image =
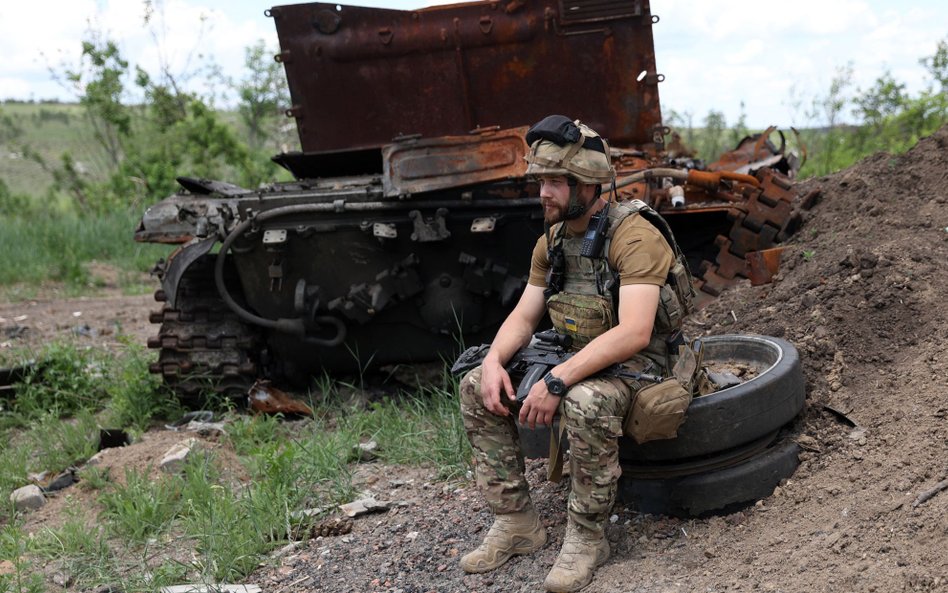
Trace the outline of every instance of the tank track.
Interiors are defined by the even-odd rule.
[[[175,391],[185,406],[200,406],[211,395],[215,393],[244,404],[249,389],[258,377],[261,336],[257,330],[245,323],[227,307],[219,295],[213,279],[215,255],[204,255],[186,270],[179,283],[175,307],[165,304],[160,311],[150,314],[150,323],[161,324],[158,335],[147,340],[148,347],[159,350],[158,361],[150,365],[149,370],[161,376],[165,384]],[[160,289],[154,294],[157,302],[167,302],[167,295]]]
[[[699,306],[720,295],[723,290],[749,275],[749,266],[746,256],[749,252],[766,250],[785,240],[796,231],[802,220],[796,209],[795,201],[798,197],[794,191],[792,181],[780,173],[765,168],[759,170],[756,175],[761,183],[759,188],[745,192],[746,201],[731,208],[727,216],[733,223],[728,236],[718,235],[714,243],[719,249],[715,263],[703,261],[699,278],[695,280],[699,292]]]

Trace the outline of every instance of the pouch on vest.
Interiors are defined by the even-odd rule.
[[[581,347],[613,327],[614,323],[614,315],[611,304],[607,298],[597,295],[589,295],[566,293],[558,293],[547,300],[548,311],[554,327],[558,332],[570,336],[573,340],[574,348]]]
[[[650,441],[675,438],[679,427],[684,421],[687,410],[692,400],[692,395],[674,376],[660,383],[648,386],[638,391],[635,395],[623,426],[623,433],[640,444]]]
[[[704,353],[703,341],[696,339],[689,344],[679,346],[677,360],[673,368],[672,373],[693,397],[706,395],[714,391],[714,387],[708,376],[707,368],[703,365]]]

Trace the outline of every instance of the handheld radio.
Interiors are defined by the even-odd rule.
[[[610,202],[606,202],[606,206],[590,217],[589,224],[585,233],[580,253],[581,257],[591,258],[600,258],[610,224],[610,220],[608,216],[610,206]]]

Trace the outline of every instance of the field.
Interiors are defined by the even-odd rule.
[[[0,580],[7,591],[97,590],[106,585],[131,592],[187,582],[239,582],[259,584],[266,591],[536,591],[556,553],[563,531],[566,487],[545,482],[543,461],[528,463],[535,500],[552,541],[533,556],[516,559],[488,575],[464,575],[456,558],[476,545],[491,519],[468,475],[466,444],[458,425],[452,385],[435,369],[401,369],[402,385],[416,385],[406,393],[370,387],[358,377],[324,379],[299,396],[317,409],[317,419],[287,422],[220,411],[224,431],[182,434],[163,427],[181,414],[144,369],[151,357],[140,345],[152,332],[145,313],[156,305],[146,296],[122,296],[120,287],[99,286],[101,296],[64,300],[55,295],[1,305],[6,354],[52,360],[54,370],[4,407],[6,445],[0,475],[3,497],[32,473],[78,465],[79,483],[52,495],[40,511],[4,517]],[[690,520],[645,515],[618,504],[608,531],[614,553],[587,591],[780,591],[794,593],[849,591],[940,591],[948,587],[948,491],[920,498],[948,477],[948,431],[945,396],[948,391],[948,350],[943,339],[948,323],[942,301],[948,286],[947,180],[948,128],[944,128],[903,155],[878,153],[843,171],[807,181],[801,189],[822,188],[823,197],[790,240],[775,284],[732,288],[689,321],[689,334],[759,333],[784,337],[800,350],[807,381],[807,408],[791,430],[803,449],[799,470],[764,501],[730,514]],[[193,435],[205,451],[177,475],[164,475],[154,467],[171,445]],[[133,445],[107,450],[96,467],[82,463],[93,454],[97,428],[118,422],[132,430]],[[349,520],[334,505],[371,494],[388,509]],[[378,459],[359,461],[355,445],[376,440]],[[309,520],[293,511],[320,508]]]
[[[0,179],[4,180],[12,193],[32,196],[38,199],[47,198],[53,189],[53,177],[37,163],[25,157],[22,151],[16,150],[16,143],[31,146],[46,162],[56,162],[64,151],[77,156],[84,170],[91,176],[102,176],[105,156],[90,140],[92,128],[83,108],[77,104],[49,104],[7,103],[2,105],[2,112],[10,117],[23,134],[20,142],[10,143],[12,148],[0,156]]]

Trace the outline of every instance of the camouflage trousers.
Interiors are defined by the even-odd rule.
[[[606,377],[584,380],[572,386],[563,397],[558,410],[560,422],[564,422],[570,450],[569,459],[571,486],[568,502],[568,512],[571,520],[593,531],[600,531],[615,499],[620,471],[617,440],[622,434],[623,419],[630,406],[632,395],[638,387],[634,382],[627,383],[618,378]],[[479,366],[463,377],[460,386],[460,404],[466,432],[474,451],[476,483],[494,514],[518,513],[530,503],[529,488],[524,475],[524,463],[515,422],[520,404],[512,404],[510,416],[497,416],[484,407],[480,391],[481,370]]]

